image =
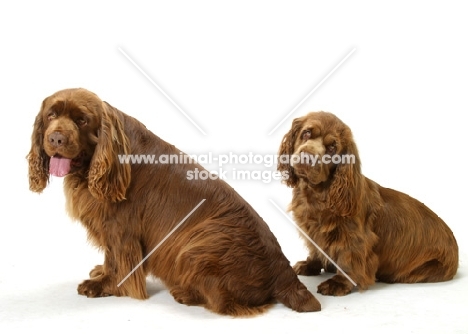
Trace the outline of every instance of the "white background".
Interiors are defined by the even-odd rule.
[[[370,1],[349,2],[301,1],[219,1],[113,2],[83,1],[76,2],[18,1],[13,5],[0,4],[0,41],[1,137],[2,213],[0,239],[0,331],[4,333],[23,332],[27,329],[69,332],[124,332],[144,329],[148,331],[265,332],[344,330],[367,332],[438,333],[467,333],[466,307],[467,287],[467,229],[466,124],[468,80],[467,10],[463,1],[425,2],[394,1],[385,5]],[[73,87],[86,87],[114,106],[142,121],[152,132],[188,153],[242,153],[275,154],[293,119],[315,110],[332,111],[352,128],[360,152],[364,174],[382,185],[403,191],[425,203],[446,221],[454,232],[460,247],[460,271],[452,282],[411,285],[375,285],[368,291],[343,297],[328,297],[315,294],[322,304],[321,313],[299,314],[277,304],[268,313],[252,319],[233,319],[176,303],[158,280],[147,280],[151,299],[142,301],[120,298],[87,299],[76,294],[76,286],[103,257],[86,242],[84,229],[65,215],[61,179],[54,179],[42,195],[28,192],[26,155],[29,150],[33,122],[43,99],[58,90]],[[267,221],[292,264],[308,255],[296,231],[269,200],[286,209],[292,192],[279,182],[227,180]],[[118,49],[125,51],[163,91],[206,132],[204,136]],[[355,52],[306,99],[270,136],[269,132],[308,95],[353,48]],[[301,278],[312,292],[327,277]]]

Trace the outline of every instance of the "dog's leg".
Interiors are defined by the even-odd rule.
[[[362,233],[344,233],[338,236],[341,242],[329,247],[330,255],[336,257],[335,261],[338,265],[357,285],[360,290],[365,290],[371,285],[375,283],[378,266],[378,257],[373,251],[373,247],[377,238],[373,232],[369,231]],[[321,283],[318,287],[318,292],[324,295],[342,296],[350,293],[355,285],[338,269],[337,274],[331,278]]]
[[[338,259],[337,264],[357,285],[360,290],[365,290],[371,285],[375,283],[375,276],[378,260],[376,254],[371,254],[366,257],[361,256],[358,254],[349,252],[348,254],[344,254]],[[317,292],[324,295],[343,296],[349,294],[355,285],[345,276],[339,271],[336,275],[318,285]],[[342,258],[347,258],[346,260],[342,260]]]
[[[90,273],[91,278],[81,283],[78,287],[78,293],[90,297],[103,297],[112,295],[119,296],[128,296],[139,299],[144,299],[148,298],[146,287],[146,275],[144,270],[144,266],[139,266],[133,273],[132,270],[138,266],[143,257],[142,249],[139,240],[130,238],[127,236],[124,238],[116,233],[111,233],[118,229],[112,229],[107,235],[109,242],[106,242],[105,251],[105,258],[104,265],[95,267]]]
[[[319,275],[321,272],[322,268],[324,268],[322,261],[313,255],[309,255],[307,259],[304,261],[298,261],[293,267],[294,270],[297,275],[312,276]]]
[[[440,282],[446,281],[452,279],[454,275],[448,270],[446,265],[440,260],[436,259],[432,259],[424,262],[414,268],[410,268],[406,270],[401,271],[395,274],[390,277],[379,277],[380,280],[384,282],[395,283],[417,283]]]
[[[203,296],[197,291],[193,289],[185,289],[179,286],[175,286],[170,289],[170,292],[174,299],[178,302],[182,304],[189,305],[201,305],[206,303],[206,302]]]

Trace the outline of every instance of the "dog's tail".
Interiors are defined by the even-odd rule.
[[[317,299],[313,295],[304,285],[298,278],[290,266],[287,270],[283,271],[277,278],[275,292],[274,296],[276,300],[288,307],[298,312],[312,312],[321,310],[321,305]]]

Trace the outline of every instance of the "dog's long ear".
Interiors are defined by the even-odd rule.
[[[295,149],[294,147],[297,136],[301,128],[302,124],[302,118],[297,118],[293,120],[292,126],[289,132],[285,134],[283,138],[279,149],[278,156],[278,161],[277,170],[281,172],[284,176],[283,182],[289,187],[295,188],[299,180],[299,179],[295,173],[293,168],[290,163],[291,159],[291,155],[293,154]]]
[[[328,199],[329,207],[337,214],[341,216],[350,216],[354,215],[359,211],[362,204],[363,186],[364,178],[361,172],[360,160],[357,147],[352,137],[351,129],[345,128],[341,134],[343,149],[341,153],[341,162],[336,168],[328,194]]]
[[[92,159],[88,176],[88,187],[93,196],[100,200],[105,200],[113,202],[118,202],[125,199],[126,191],[130,184],[131,178],[131,169],[130,164],[120,163],[119,155],[128,155],[130,152],[130,142],[124,130],[124,114],[115,108],[102,101],[101,125],[98,134],[98,141]]]
[[[44,150],[43,144],[45,128],[42,115],[45,103],[44,99],[40,110],[35,119],[31,141],[31,148],[29,153],[26,158],[28,162],[29,187],[31,191],[41,193],[48,183],[49,179],[49,158]]]

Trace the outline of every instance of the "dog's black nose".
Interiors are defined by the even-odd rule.
[[[60,132],[56,131],[52,133],[51,133],[48,138],[49,143],[54,147],[60,147],[66,144],[67,142],[67,138]]]

